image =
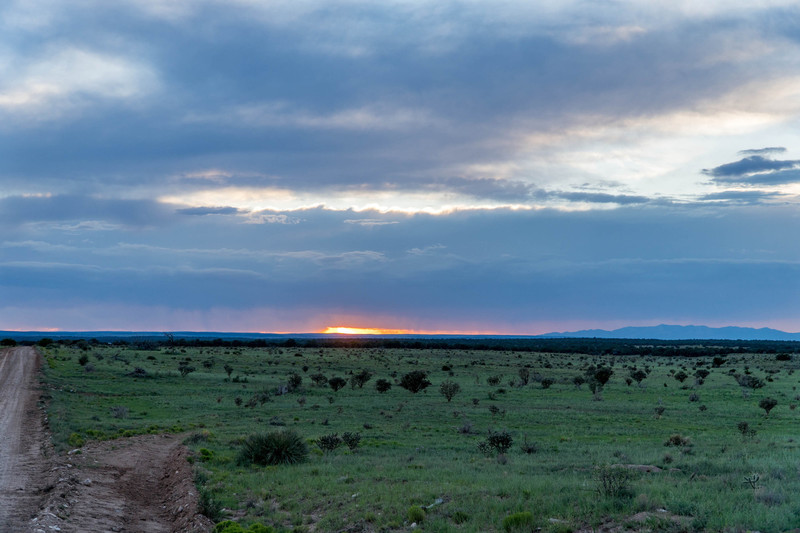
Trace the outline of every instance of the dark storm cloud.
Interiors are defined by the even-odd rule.
[[[788,150],[784,147],[767,147],[759,149],[751,149],[741,150],[737,153],[740,155],[750,156],[755,155],[768,155],[778,153],[783,153]]]
[[[746,191],[727,191],[712,193],[703,196],[698,200],[705,201],[715,201],[720,200],[733,202],[739,204],[745,204],[754,205],[773,200],[782,196],[780,193],[758,191],[754,190]]]
[[[157,226],[166,223],[171,217],[171,210],[168,206],[153,201],[145,200],[101,199],[86,196],[70,195],[57,195],[53,196],[13,196],[0,198],[0,224],[11,226],[29,223],[47,222],[51,223],[60,222],[90,221],[110,223],[133,227]]]
[[[214,166],[269,173],[254,183],[277,182],[299,189],[405,183],[435,187],[443,184],[495,199],[526,197],[528,186],[513,177],[506,186],[482,181],[441,180],[456,166],[501,162],[519,150],[520,138],[530,131],[555,132],[579,123],[583,114],[621,119],[670,112],[729,88],[742,73],[724,61],[705,61],[699,50],[712,56],[724,50],[723,37],[739,27],[759,27],[761,18],[658,27],[595,47],[544,26],[528,28],[521,22],[487,19],[482,9],[451,4],[433,11],[388,5],[382,8],[353,4],[311,7],[284,24],[280,7],[232,8],[216,2],[184,7],[187,14],[159,19],[129,3],[102,4],[59,10],[58,25],[38,29],[37,36],[16,30],[21,59],[42,55],[42,43],[57,38],[83,50],[101,50],[113,58],[146,65],[155,81],[131,102],[113,95],[98,99],[78,112],[63,112],[44,122],[7,116],[6,123],[15,126],[0,134],[0,173],[9,184],[33,183],[50,192],[123,191],[131,185],[161,187],[165,175]],[[341,28],[358,19],[358,31],[342,32]],[[751,75],[757,78],[766,66],[754,62]],[[411,39],[408,26],[418,29]],[[510,22],[515,31],[502,31]]]
[[[234,215],[242,213],[242,210],[232,207],[193,207],[191,208],[180,208],[176,210],[177,213],[185,215],[203,216],[210,215]]]
[[[650,202],[650,198],[644,196],[628,195],[615,195],[603,193],[579,192],[560,192],[551,194],[554,196],[576,202],[601,203],[612,203],[622,205],[642,204]]]
[[[753,174],[760,173],[767,173],[796,168],[800,165],[800,160],[774,160],[758,155],[753,155],[734,162],[725,164],[709,169],[703,169],[702,173],[712,177],[719,181],[738,181],[745,177],[743,181],[748,181]]]

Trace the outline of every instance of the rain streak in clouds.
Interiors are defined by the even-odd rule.
[[[700,8],[674,2],[556,3],[447,1],[262,3],[239,0],[78,2],[8,1],[0,10],[0,284],[0,329],[123,329],[266,331],[320,331],[332,325],[432,331],[520,333],[662,323],[763,326],[800,331],[797,231],[800,184],[800,70],[794,2],[705,2]]]

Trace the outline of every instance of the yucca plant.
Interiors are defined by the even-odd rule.
[[[253,434],[247,437],[243,443],[239,453],[237,463],[242,464],[276,465],[295,464],[303,461],[307,458],[309,451],[304,439],[292,430]]]

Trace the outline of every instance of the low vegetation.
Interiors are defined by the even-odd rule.
[[[650,531],[786,531],[800,521],[800,443],[796,442],[799,365],[795,345],[781,346],[778,351],[742,352],[741,347],[723,343],[712,347],[592,343],[566,340],[562,353],[556,344],[526,350],[512,344],[500,349],[479,349],[475,346],[285,345],[280,346],[119,344],[49,342],[40,349],[46,358],[43,393],[56,446],[61,450],[81,447],[85,442],[167,432],[185,435],[204,509],[219,522],[216,532],[408,531],[413,522],[418,531],[543,531],[547,533],[597,529],[601,524],[616,524],[620,532],[636,528],[630,517],[652,515],[646,526]]]

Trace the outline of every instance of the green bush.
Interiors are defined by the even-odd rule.
[[[502,526],[504,531],[509,532],[532,528],[534,520],[533,516],[531,512],[526,511],[512,514],[503,519]]]
[[[419,523],[425,520],[425,511],[419,506],[411,506],[408,511],[408,520],[413,523]]]
[[[276,533],[276,530],[270,526],[265,526],[259,523],[252,524],[246,529],[236,522],[228,520],[216,524],[211,533]]]
[[[303,461],[307,458],[309,451],[304,439],[291,430],[254,434],[246,438],[242,445],[237,460],[238,464],[281,465],[295,464]]]

